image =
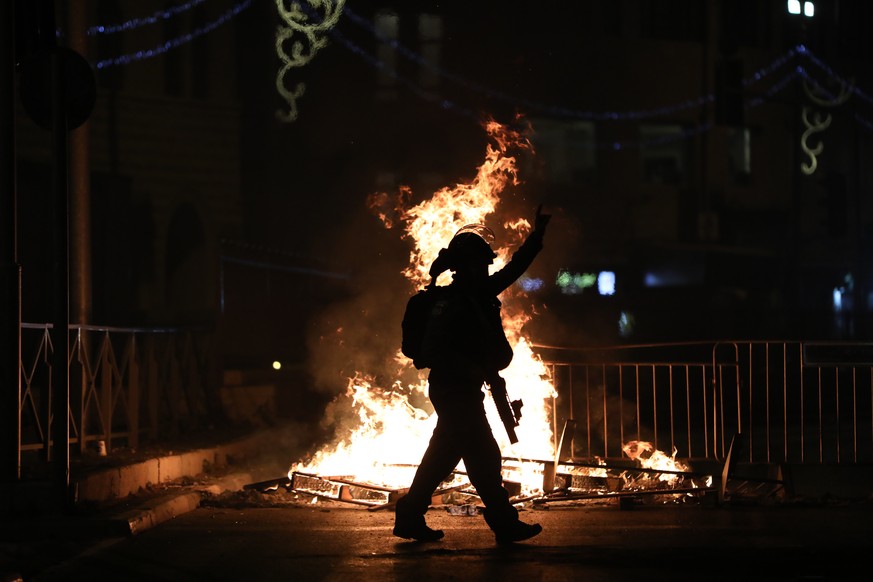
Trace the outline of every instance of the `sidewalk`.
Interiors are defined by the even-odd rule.
[[[129,537],[197,508],[205,495],[219,495],[226,491],[240,491],[245,484],[283,476],[300,451],[297,425],[260,430],[224,443],[181,451],[164,451],[153,456],[148,452],[80,462],[71,470],[71,488],[75,499],[71,507],[59,508],[56,487],[47,482],[28,482],[1,489],[3,510],[0,514],[0,582],[25,581],[28,576],[52,564],[58,563],[115,539]]]

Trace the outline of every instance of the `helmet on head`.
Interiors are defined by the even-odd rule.
[[[441,250],[429,269],[429,274],[432,278],[430,286],[435,285],[437,277],[442,273],[448,270],[456,271],[462,266],[471,262],[476,263],[490,264],[497,255],[492,251],[490,244],[494,239],[493,231],[481,224],[469,224],[458,230],[447,247]]]
[[[455,234],[453,239],[464,233],[470,233],[478,235],[481,239],[489,245],[493,244],[495,237],[494,232],[486,226],[482,224],[467,224],[459,229]]]
[[[497,256],[489,245],[494,241],[494,234],[492,230],[481,224],[467,224],[457,231],[447,247],[450,252],[457,261],[480,259],[489,263]]]

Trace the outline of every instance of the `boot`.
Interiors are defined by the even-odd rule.
[[[435,530],[427,526],[423,518],[417,519],[405,519],[398,516],[395,519],[395,523],[392,535],[402,538],[425,542],[437,541],[443,538],[444,534],[443,530]]]
[[[542,532],[542,527],[538,524],[528,524],[521,521],[517,521],[509,525],[507,525],[494,529],[495,537],[498,544],[512,543],[526,540],[535,536]]]

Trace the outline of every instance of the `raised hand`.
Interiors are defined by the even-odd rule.
[[[542,214],[542,203],[537,208],[535,219],[534,226],[535,231],[542,233],[544,233],[549,222],[552,216],[551,214]]]

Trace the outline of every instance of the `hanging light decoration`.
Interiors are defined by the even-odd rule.
[[[276,87],[279,94],[288,104],[288,110],[275,112],[279,121],[294,122],[298,117],[297,100],[305,93],[305,84],[301,82],[289,87],[286,77],[291,69],[302,67],[309,63],[321,49],[327,45],[326,33],[334,27],[342,13],[345,0],[306,0],[307,7],[302,7],[300,2],[293,1],[286,6],[286,0],[275,0],[279,15],[284,24],[278,25],[275,45],[277,55],[282,63],[276,76]]]

